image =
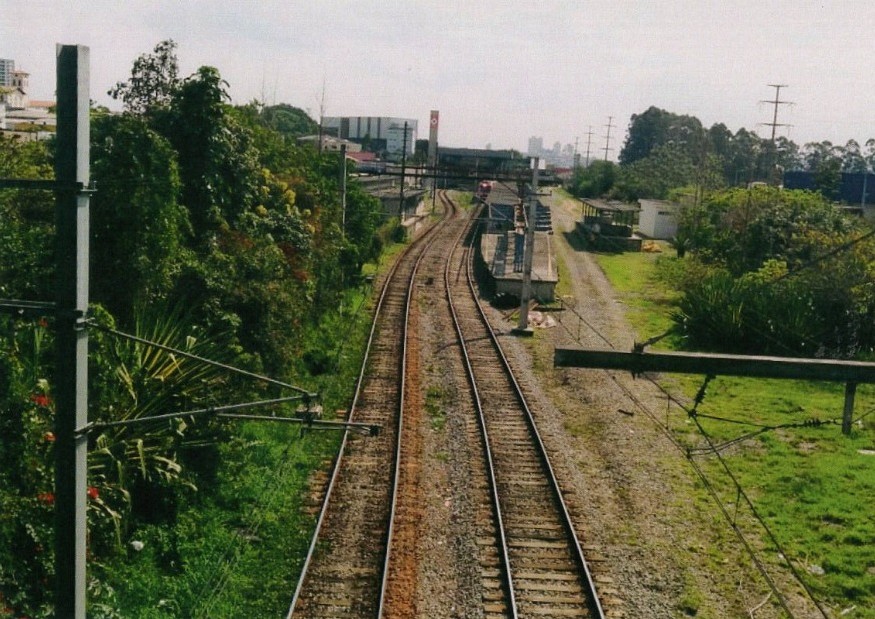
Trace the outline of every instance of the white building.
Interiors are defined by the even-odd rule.
[[[638,227],[641,235],[654,239],[662,239],[666,240],[674,238],[677,233],[680,205],[671,201],[660,200],[640,199],[638,201],[641,207]]]
[[[321,141],[322,151],[329,152],[339,152],[342,146],[346,145],[348,153],[361,151],[361,145],[354,142],[329,135],[321,135]],[[298,143],[303,144],[310,144],[317,148],[320,140],[320,136],[316,135],[298,137]]]
[[[406,138],[406,155],[413,155],[418,133],[418,120],[390,117],[324,117],[322,123],[323,129],[339,138],[362,142],[367,140],[384,142],[386,151],[391,155],[400,156],[404,150],[405,138],[404,132],[405,122],[407,127]]]
[[[0,87],[5,86],[12,86],[12,74],[15,70],[15,65],[14,60],[0,58]]]
[[[55,101],[38,101],[30,99],[28,94],[29,84],[29,75],[26,71],[13,70],[8,73],[9,85],[0,85],[0,128],[6,136],[15,136],[23,140],[40,140],[47,139],[53,135],[56,127],[56,116],[53,110]]]
[[[5,104],[8,109],[23,109],[28,107],[28,83],[29,73],[22,71],[17,71],[13,70],[9,75],[9,85],[4,85],[0,84],[0,103]]]

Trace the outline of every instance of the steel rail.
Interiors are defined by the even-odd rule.
[[[394,461],[393,486],[388,528],[385,547],[386,548],[377,618],[382,619],[385,608],[392,543],[394,532],[394,525],[397,503],[397,492],[399,487],[402,440],[404,425],[404,414],[406,390],[408,338],[410,310],[417,273],[422,262],[428,251],[440,236],[437,232],[438,226],[434,225],[428,232],[435,230],[435,234],[430,234],[426,244],[417,257],[409,278],[405,303],[402,341],[403,345],[403,350],[401,363],[402,369],[400,377],[400,397],[398,414],[398,424],[396,446]],[[456,212],[454,208],[445,212],[440,224],[445,224]]]
[[[453,253],[452,250],[447,257],[444,270],[445,292],[453,323],[478,415],[477,417],[479,424],[490,484],[490,494],[494,511],[500,543],[499,550],[504,571],[506,590],[505,592],[509,599],[513,619],[518,618],[518,612],[512,578],[506,533],[498,493],[498,486],[495,474],[495,469],[480,395],[474,375],[473,369],[451,291],[450,275]],[[463,238],[475,224],[471,223],[463,228],[456,240],[456,244],[461,243]],[[473,217],[472,222],[477,220]]]
[[[352,402],[346,420],[352,422],[358,410],[369,363],[371,359],[378,324],[382,316],[390,285],[395,277],[400,265],[429,238],[433,236],[439,222],[434,222],[403,251],[395,260],[385,278],[375,307],[368,338],[356,383]],[[329,510],[331,499],[336,488],[349,442],[350,431],[348,427],[343,433],[340,446],[332,464],[330,478],[323,497],[313,535],[298,579],[293,597],[285,619],[292,619],[304,589]],[[382,590],[385,586],[381,585],[380,606],[382,606]],[[402,374],[400,378],[402,385],[404,379]],[[395,501],[393,492],[393,506]]]
[[[575,530],[544,443],[539,433],[531,410],[506,356],[479,300],[476,283],[472,271],[473,255],[469,248],[465,250],[465,270],[469,292],[477,309],[480,321],[485,328],[490,342],[493,346],[507,377],[513,386],[515,397],[520,405],[527,426],[535,443],[537,453],[546,474],[551,492],[559,508],[560,518],[568,539],[573,543],[573,559],[584,576],[587,596],[586,604],[597,619],[604,619],[605,615],[598,596],[593,578]],[[469,368],[470,380],[476,380],[470,372],[471,366],[467,359],[469,353],[465,352],[466,364]],[[508,566],[509,586],[513,587],[510,564]],[[457,328],[463,348],[466,347],[457,321]],[[506,546],[502,551],[509,556],[509,551]],[[490,476],[494,478],[494,471],[490,470]],[[482,408],[478,414],[483,415]],[[480,424],[486,424],[484,419]]]

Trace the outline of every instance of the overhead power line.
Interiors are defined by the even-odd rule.
[[[771,137],[770,139],[773,145],[775,141],[776,127],[790,127],[790,124],[780,123],[777,122],[778,110],[779,105],[792,105],[794,102],[780,100],[780,90],[789,86],[785,84],[769,84],[769,86],[776,89],[775,97],[774,100],[761,100],[760,103],[768,103],[774,105],[773,118],[771,123],[760,123],[761,125],[771,127]]]

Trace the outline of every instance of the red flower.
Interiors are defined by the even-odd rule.
[[[37,495],[37,499],[41,502],[47,505],[53,505],[55,500],[54,494],[50,492],[45,492]]]
[[[36,404],[41,407],[48,407],[50,403],[50,399],[47,395],[41,394],[32,394],[29,399]]]
[[[48,321],[44,318],[40,318],[38,322],[38,325],[43,328],[47,328],[48,326]]]
[[[97,488],[96,487],[90,486],[87,490],[88,497],[92,499],[96,499],[99,498],[99,492]]]

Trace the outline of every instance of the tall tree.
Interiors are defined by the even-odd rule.
[[[127,111],[137,114],[144,114],[159,108],[167,107],[180,83],[178,76],[178,63],[176,55],[177,44],[172,40],[168,39],[157,44],[152,54],[143,54],[134,61],[130,79],[116,84],[107,94],[114,99],[122,101]]]
[[[613,187],[617,177],[617,165],[612,162],[598,160],[593,162],[589,166],[576,169],[572,178],[570,190],[573,195],[583,198],[596,198],[606,195]]]
[[[704,146],[705,134],[701,123],[697,118],[686,115],[678,115],[652,106],[642,114],[632,114],[626,140],[619,156],[619,163],[624,166],[646,157],[655,149],[669,143],[677,144],[692,159],[701,154]]]
[[[137,302],[149,304],[164,298],[171,287],[174,270],[178,268],[185,239],[191,232],[186,211],[177,203],[180,185],[175,153],[166,139],[151,130],[143,119],[129,114],[119,116],[103,114],[95,117],[92,124],[92,174],[100,190],[92,197],[92,255],[91,280],[95,300],[103,304],[116,316],[127,322],[133,319],[133,310]]]
[[[212,67],[201,67],[195,74],[184,80],[175,93],[166,114],[160,123],[161,130],[175,148],[178,158],[182,183],[182,202],[189,210],[196,234],[201,235],[233,221],[254,204],[259,168],[256,153],[252,145],[251,135],[236,122],[228,110],[227,83],[222,79],[218,70]]]

